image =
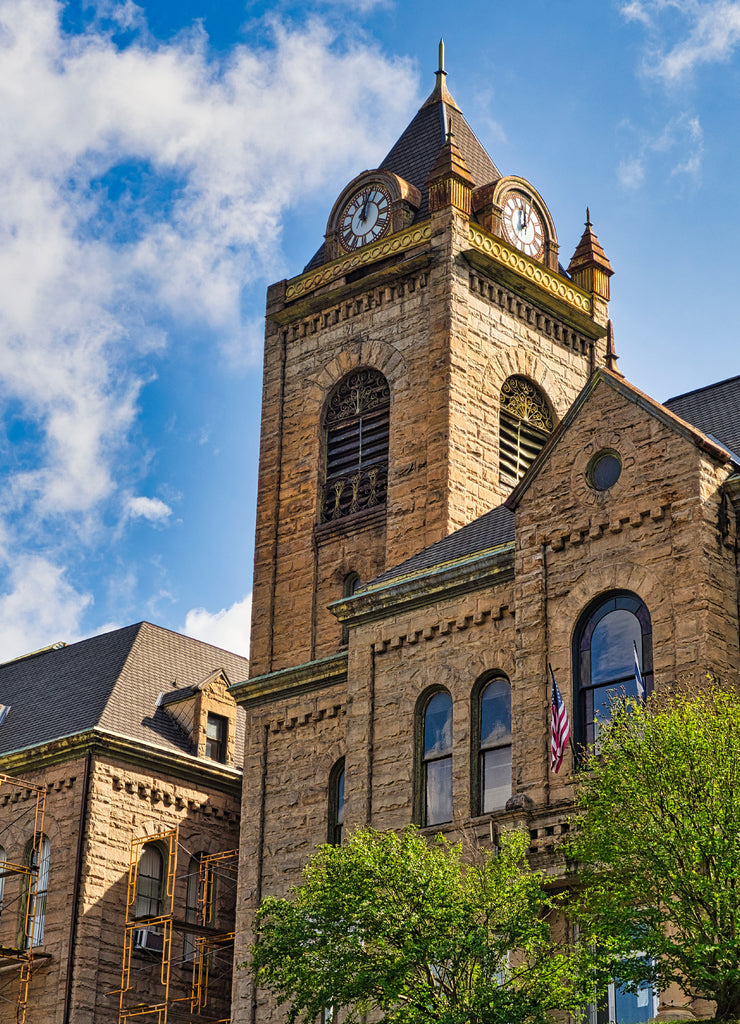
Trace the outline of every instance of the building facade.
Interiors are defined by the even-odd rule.
[[[247,673],[248,660],[144,622],[68,646],[61,644],[0,666],[0,693],[3,703],[0,742],[0,1021],[54,1024],[114,1024],[131,1019],[146,1021],[185,1019],[225,1019],[229,1015],[244,718],[227,689]],[[192,981],[201,959],[210,969],[210,984]]]
[[[627,382],[618,370],[608,310],[611,268],[589,220],[566,270],[560,262],[556,230],[543,197],[524,177],[501,175],[448,92],[441,66],[433,92],[379,168],[361,173],[341,192],[330,214],[324,243],[303,273],[268,290],[250,678],[230,690],[247,713],[235,960],[247,959],[255,910],[264,896],[286,892],[317,845],[360,825],[398,829],[410,822],[453,835],[462,827],[484,837],[520,823],[530,829],[534,864],[556,871],[553,850],[572,810],[571,752],[557,775],[550,771],[550,664],[558,680],[578,743],[592,742],[615,689],[633,687],[636,650],[646,690],[706,675],[737,682],[739,658],[736,522],[740,488],[740,378],[660,404]],[[269,997],[237,971],[231,1018],[245,1024],[282,1019]],[[704,1008],[673,991],[643,999],[638,1018],[690,1016]]]

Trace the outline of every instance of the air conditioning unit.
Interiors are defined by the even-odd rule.
[[[144,950],[155,953],[161,954],[163,950],[164,937],[162,933],[151,928],[142,928],[134,930],[133,937],[133,948],[137,950]]]

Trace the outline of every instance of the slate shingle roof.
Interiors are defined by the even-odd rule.
[[[422,195],[421,204],[415,216],[415,222],[426,219],[429,215],[427,179],[445,141],[447,127],[451,124],[455,144],[461,153],[476,187],[498,180],[502,175],[468,124],[464,116],[445,89],[441,91],[438,85],[420,109],[381,163],[379,168],[395,173],[418,189]],[[322,264],[324,249],[322,245],[303,270],[308,271]]]
[[[663,403],[671,411],[707,434],[718,440],[736,456],[740,456],[740,375],[669,399]]]
[[[11,706],[10,713],[0,728],[0,755],[97,728],[131,739],[147,742],[169,751],[190,753],[189,745],[181,729],[156,701],[160,693],[177,688],[193,687],[221,667],[232,683],[241,681],[249,675],[247,659],[146,622],[142,622],[63,647],[0,665],[0,703]],[[244,712],[237,708],[236,764],[242,763]]]
[[[420,571],[468,557],[482,551],[514,541],[514,512],[502,504],[484,514],[477,519],[423,550],[372,580],[368,585],[373,587]]]

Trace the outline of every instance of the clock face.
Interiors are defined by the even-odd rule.
[[[513,245],[528,256],[535,258],[541,257],[544,251],[544,244],[545,236],[543,224],[540,216],[530,199],[522,194],[518,193],[510,193],[505,199],[502,209],[502,226],[507,240]]]
[[[391,204],[390,195],[381,185],[371,184],[363,187],[355,193],[346,205],[340,217],[339,235],[342,246],[347,251],[352,251],[377,239],[384,234],[390,223],[390,210]]]

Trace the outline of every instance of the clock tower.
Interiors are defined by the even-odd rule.
[[[543,196],[525,177],[502,175],[480,143],[447,88],[442,47],[433,91],[381,164],[356,176],[340,193],[329,215],[323,244],[301,274],[268,290],[251,651],[252,678],[341,655],[347,638],[327,605],[504,501],[595,369],[607,361],[607,309],[611,269],[589,221],[568,272],[560,265],[556,229]]]

